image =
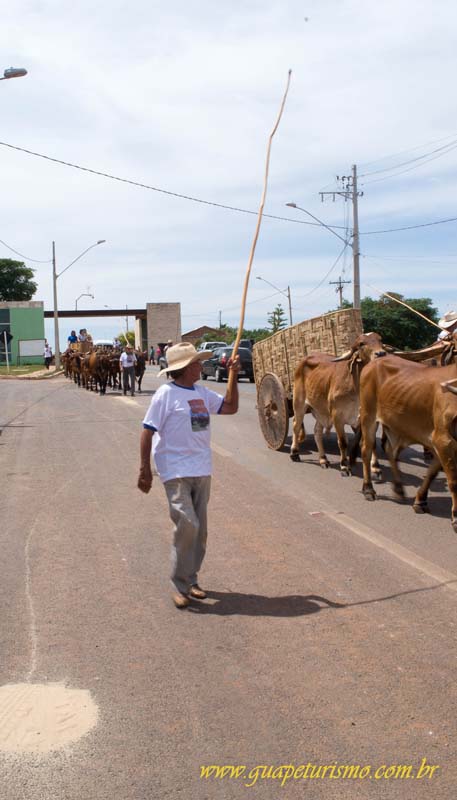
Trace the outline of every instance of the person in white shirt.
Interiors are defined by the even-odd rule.
[[[120,357],[120,366],[122,374],[123,384],[123,393],[125,396],[130,387],[131,396],[134,396],[135,390],[135,366],[137,359],[132,347],[131,345],[126,345],[123,352]]]
[[[48,371],[52,360],[52,350],[50,346],[47,341],[46,339],[45,341],[44,354],[44,358],[45,366]]]
[[[191,343],[183,342],[169,348],[167,354],[168,365],[160,374],[169,374],[172,381],[160,387],[154,395],[143,422],[140,449],[141,458],[138,488],[147,494],[152,486],[151,448],[157,470],[168,498],[170,516],[175,526],[172,550],[172,598],[176,607],[182,609],[189,605],[190,598],[205,599],[206,593],[198,584],[198,574],[205,554],[207,535],[207,509],[211,480],[210,414],[232,415],[238,411],[238,388],[236,379],[230,399],[197,384],[201,374],[201,361],[207,358],[207,353],[196,351]],[[229,361],[228,367],[236,373],[240,370],[238,355],[233,362]]]

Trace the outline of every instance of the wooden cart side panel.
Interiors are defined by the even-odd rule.
[[[271,372],[277,376],[281,382],[288,398],[292,399],[292,386],[294,373],[301,359],[310,352],[317,351],[332,353],[338,356],[350,348],[353,342],[363,331],[360,310],[345,309],[297,323],[255,344],[253,350],[253,363],[257,392],[261,381],[266,372]]]

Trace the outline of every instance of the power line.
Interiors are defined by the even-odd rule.
[[[372,165],[374,165],[386,160],[391,159],[408,154],[432,145],[439,144],[447,140],[456,138],[456,133],[452,133],[445,137],[436,140],[432,140],[416,146],[380,158],[369,162],[363,162],[362,166],[366,168]]]
[[[455,139],[455,133],[439,139],[429,141],[417,146],[403,150],[393,154],[391,154],[369,162],[363,162],[362,166],[367,167],[414,152],[415,152],[431,145],[439,144],[450,139]],[[389,171],[395,169],[403,165],[401,164],[391,167],[387,167],[383,170],[379,170],[376,172]],[[330,183],[323,187],[321,191],[324,191],[328,189],[332,186],[336,186],[336,180],[334,183]],[[359,178],[376,173],[373,170],[372,172],[363,173]],[[454,143],[449,142],[443,147],[448,147]],[[424,158],[428,154],[423,154],[425,155],[418,158]]]
[[[201,204],[233,211],[257,216],[258,212],[202,199],[176,192],[149,185],[139,181],[135,181],[65,161],[0,141],[0,145],[21,152],[82,171],[130,185],[135,186],[181,199]],[[322,227],[319,223],[311,222],[304,220],[288,218],[267,214],[261,216],[271,219],[316,227]],[[342,226],[328,226],[337,229]]]
[[[320,282],[312,289],[308,292],[303,295],[294,295],[294,299],[303,299],[307,297],[316,291],[325,281],[331,273],[343,255],[348,245],[347,243],[346,243],[337,258],[328,272],[324,276]]]
[[[361,254],[364,258],[395,261],[402,260],[425,260],[429,263],[438,264],[446,264],[446,262],[438,259],[433,256],[415,255],[416,254],[405,256],[386,256],[374,255],[365,253]],[[442,259],[450,259],[457,260],[457,254],[452,255],[444,254],[439,257]]]
[[[39,260],[28,257],[13,248],[5,242],[4,241],[0,239],[0,243],[4,245],[5,247],[28,261],[31,261],[37,263],[49,263],[53,260],[52,259],[44,260]]]
[[[445,154],[440,154],[432,157],[421,163],[403,170],[399,172],[369,181],[364,181],[362,185],[366,186],[376,182],[380,182],[391,178],[395,178],[401,175],[405,174],[441,157],[441,156]],[[450,149],[455,149],[456,145]],[[450,150],[446,151],[450,153]]]
[[[433,226],[446,223],[453,222],[457,221],[457,217],[453,218],[450,218],[427,223],[423,223],[415,225],[389,229],[373,231],[360,231],[360,235],[370,235],[379,234],[409,230],[420,228]]]
[[[434,157],[440,157],[446,154],[457,146],[457,139],[448,144],[417,157],[400,163],[393,166],[365,173],[359,176],[360,178],[372,175],[379,174],[383,172],[395,170],[413,163],[427,159],[430,155],[439,154]],[[368,183],[374,182],[372,180]]]
[[[250,305],[262,302],[276,296],[282,292],[275,292],[272,294],[247,302],[246,305]],[[204,311],[189,315],[181,315],[186,318],[195,317],[199,317],[205,315],[218,314],[220,311]],[[229,308],[220,309],[221,312],[224,313],[234,310],[239,310],[239,303],[237,306],[227,307]]]
[[[71,163],[0,141],[0,145],[21,152],[85,172],[149,190],[197,203],[228,210],[257,216],[258,212],[202,199],[163,189],[142,183]],[[414,225],[375,231],[360,231],[360,235],[369,235],[402,231],[443,224],[456,221],[457,217]],[[319,223],[310,222],[306,220],[290,218],[263,213],[263,217],[296,224],[317,227],[324,227]],[[345,230],[345,226],[335,225],[329,225],[328,228]],[[37,263],[49,263],[49,261],[37,261]]]

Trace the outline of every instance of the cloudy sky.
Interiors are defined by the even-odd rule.
[[[221,0],[177,0],[173,3],[141,0],[77,0],[19,0],[2,8],[0,68],[26,67],[27,77],[1,82],[1,142],[180,195],[256,212],[261,196],[267,139],[278,111],[290,67],[293,73],[286,109],[273,144],[266,212],[286,220],[264,219],[255,256],[245,324],[249,327],[265,326],[268,313],[280,301],[287,310],[287,298],[254,276],[260,276],[281,289],[291,288],[294,322],[336,307],[335,287],[328,281],[352,278],[352,255],[342,242],[324,228],[307,225],[311,218],[284,205],[293,200],[345,236],[344,225],[351,225],[351,206],[338,196],[321,201],[319,192],[339,188],[334,176],[347,175],[356,163],[363,195],[359,201],[362,296],[377,296],[375,288],[431,298],[441,312],[457,307],[455,221],[396,232],[390,230],[456,218],[457,126],[455,99],[457,5],[451,0],[433,4],[419,0],[303,0]],[[16,258],[13,247],[36,272],[39,299],[52,309],[51,245],[55,240],[58,272],[98,239],[104,239],[58,280],[59,308],[72,308],[82,292],[95,295],[81,298],[79,307],[139,307],[148,302],[182,302],[183,332],[203,324],[238,323],[243,280],[256,221],[256,215],[223,209],[98,176],[2,146],[0,152],[2,198],[0,258]],[[117,318],[104,323],[86,322],[95,335],[113,335],[126,323]],[[345,285],[345,297],[352,297],[352,285]]]

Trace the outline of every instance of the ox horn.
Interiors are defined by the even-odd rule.
[[[446,381],[441,383],[440,385],[443,392],[450,392],[457,395],[457,379],[453,379],[453,380]]]
[[[333,362],[337,362],[346,361],[350,360],[353,354],[353,353],[352,349],[347,351],[339,357],[332,359]]]

